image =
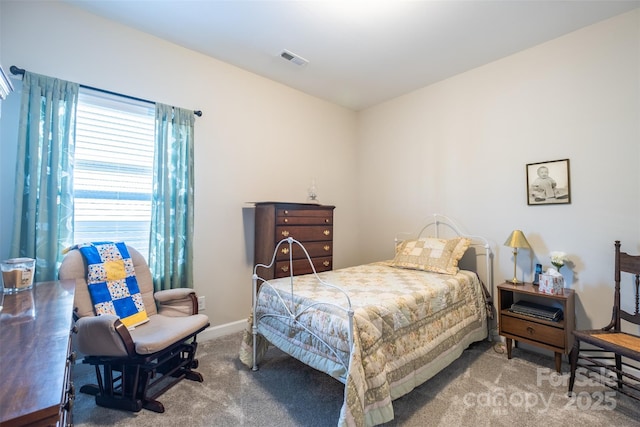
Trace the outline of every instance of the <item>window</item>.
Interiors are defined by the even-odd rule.
[[[95,241],[123,241],[132,246],[148,259],[154,148],[155,106],[149,103],[81,87],[79,94],[76,121],[76,137],[74,175],[74,239],[76,243]]]

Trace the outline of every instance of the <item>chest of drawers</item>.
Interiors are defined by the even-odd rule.
[[[309,254],[317,272],[331,270],[333,261],[333,214],[334,206],[312,204],[261,202],[256,204],[255,217],[255,239],[254,260],[256,264],[260,263],[267,265],[271,263],[275,247],[281,240],[291,237],[301,242]],[[275,265],[268,269],[260,269],[258,273],[260,277],[268,280],[274,278],[285,277],[290,274],[290,256],[293,262],[294,275],[307,274],[313,272],[304,253],[299,246],[293,245],[293,253],[289,254],[289,245],[281,245],[277,253]]]

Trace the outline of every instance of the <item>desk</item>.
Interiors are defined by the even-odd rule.
[[[0,423],[1,427],[28,426],[60,426],[72,425],[71,410],[74,396],[73,387],[70,380],[72,364],[75,358],[71,351],[71,339],[72,317],[75,285],[74,281],[38,282],[32,289],[5,295],[3,309],[0,313],[0,413]]]

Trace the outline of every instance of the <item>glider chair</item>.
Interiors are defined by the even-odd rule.
[[[87,262],[79,249],[74,249],[66,254],[59,270],[59,279],[74,279],[76,284],[74,310],[77,349],[84,357],[83,362],[95,367],[97,384],[83,385],[79,391],[95,396],[96,405],[137,412],[143,408],[160,413],[164,412],[164,405],[155,399],[183,378],[203,382],[203,376],[194,370],[199,365],[195,355],[197,347],[196,335],[209,326],[208,316],[198,313],[197,297],[192,289],[173,289],[154,293],[151,273],[143,256],[132,247],[127,246],[148,321],[133,327],[127,327],[118,316],[111,314],[96,315],[89,289],[88,280]]]
[[[594,330],[574,330],[574,346],[570,354],[571,373],[569,383],[569,396],[573,393],[577,369],[581,368],[596,373],[588,375],[620,393],[627,395],[640,401],[640,378],[636,376],[640,366],[640,338],[638,334],[640,322],[640,255],[630,255],[620,251],[620,241],[615,241],[615,283],[613,309],[611,322],[602,329]],[[625,294],[622,301],[634,306],[634,314],[625,310],[621,305],[621,294]],[[621,287],[622,278],[626,286],[623,293]],[[581,343],[587,344],[589,348],[581,348]]]

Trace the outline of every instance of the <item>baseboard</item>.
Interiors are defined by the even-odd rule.
[[[198,334],[198,340],[199,342],[210,340],[224,336],[240,332],[247,328],[247,319],[237,321],[221,325],[211,326],[202,332]]]

